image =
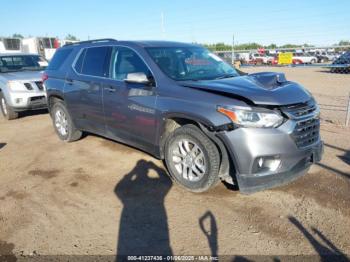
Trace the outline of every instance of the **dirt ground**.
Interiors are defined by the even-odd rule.
[[[314,68],[296,69],[288,68],[274,70],[286,72],[287,77],[304,84],[315,96],[322,106],[322,137],[325,142],[325,154],[321,163],[312,167],[307,175],[286,186],[246,196],[221,184],[210,192],[199,194],[189,193],[173,184],[168,178],[161,162],[138,150],[95,136],[90,135],[76,142],[68,144],[61,142],[54,132],[50,118],[45,112],[32,113],[13,121],[0,120],[0,254],[23,256],[29,255],[86,254],[104,255],[127,254],[136,250],[142,254],[156,254],[160,252],[177,255],[208,255],[212,254],[245,256],[258,255],[272,255],[276,257],[291,255],[337,254],[345,256],[350,254],[350,130],[341,125],[346,115],[337,107],[333,110],[325,110],[322,104],[340,106],[343,98],[350,92],[350,75],[333,75]],[[245,69],[245,71],[272,71],[264,68]]]

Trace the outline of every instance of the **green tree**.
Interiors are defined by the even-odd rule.
[[[339,41],[338,45],[342,46],[343,45],[350,45],[350,41],[346,40],[343,40]]]
[[[16,33],[15,33],[11,36],[14,38],[18,38],[23,39],[24,38],[23,35]]]
[[[65,37],[65,40],[78,41],[80,40],[75,36],[70,34],[69,34]]]

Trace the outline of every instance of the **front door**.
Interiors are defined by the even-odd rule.
[[[155,107],[156,103],[155,84],[149,84],[129,83],[125,81],[129,73],[143,73],[147,75],[149,79],[153,79],[150,69],[135,51],[126,47],[115,47],[112,51],[110,68],[109,73],[109,79],[105,81],[103,91],[103,98],[107,135],[114,137],[123,142],[130,144],[148,151],[153,151],[155,142],[156,132]]]

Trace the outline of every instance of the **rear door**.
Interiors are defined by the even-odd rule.
[[[73,69],[66,79],[65,92],[65,99],[67,99],[69,106],[77,127],[83,130],[103,135],[105,132],[105,126],[102,99],[103,83],[108,73],[108,69],[111,47],[105,46],[100,46],[98,47],[90,47],[82,50],[73,66]]]

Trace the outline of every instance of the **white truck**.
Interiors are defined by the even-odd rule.
[[[22,43],[21,39],[17,38],[0,38],[0,53],[8,53],[6,54],[13,53],[18,53],[22,52]]]
[[[57,48],[61,47],[60,46],[59,40],[54,37],[34,37],[30,38],[26,38],[22,40],[23,48],[24,53],[37,54],[42,56],[46,59],[50,61],[53,56]]]

